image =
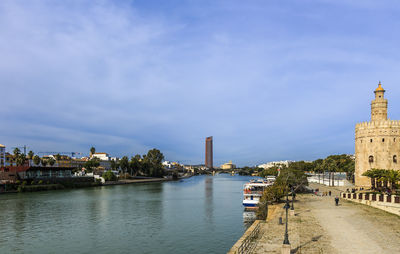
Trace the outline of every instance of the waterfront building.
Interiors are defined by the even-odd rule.
[[[4,167],[6,163],[6,154],[5,149],[6,147],[4,145],[0,144],[0,167]]]
[[[388,101],[384,97],[385,90],[382,87],[381,83],[379,81],[378,88],[374,91],[375,95],[375,99],[371,103],[371,121],[356,124],[355,131],[355,184],[359,187],[371,187],[371,182],[369,178],[361,175],[366,171],[373,168],[382,169],[390,169],[399,170],[400,168],[398,161],[398,157],[400,156],[400,121],[387,119],[387,111]]]
[[[206,138],[205,147],[205,166],[209,169],[213,169],[213,137],[211,136]]]
[[[231,170],[236,168],[236,165],[231,162],[233,161],[229,161],[229,162],[222,165],[221,166],[220,168],[223,170]]]

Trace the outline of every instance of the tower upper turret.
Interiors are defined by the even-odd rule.
[[[371,121],[378,121],[387,120],[387,103],[388,105],[387,99],[384,98],[384,95],[385,91],[382,87],[381,82],[379,82],[378,87],[374,92],[375,94],[375,98],[376,99],[371,102]]]

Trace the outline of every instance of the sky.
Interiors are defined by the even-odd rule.
[[[354,124],[370,120],[370,102],[377,84],[381,80],[389,103],[389,118],[400,119],[400,47],[400,2],[393,0],[382,1],[366,0],[226,0],[122,0],[118,1],[68,0],[60,1],[30,0],[1,0],[0,5],[0,142],[10,151],[17,146],[26,146],[35,152],[80,152],[86,155],[92,145],[99,152],[106,152],[113,156],[144,154],[151,148],[160,149],[168,160],[189,164],[204,163],[205,137],[214,136],[214,162],[217,166],[230,160],[240,166],[253,165],[276,160],[313,160],[333,154],[354,154]]]

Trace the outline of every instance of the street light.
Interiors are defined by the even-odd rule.
[[[286,198],[286,202],[284,207],[286,211],[286,217],[285,230],[285,234],[283,244],[287,244],[288,245],[290,244],[288,234],[288,210],[290,207],[288,198],[288,194],[287,192]]]

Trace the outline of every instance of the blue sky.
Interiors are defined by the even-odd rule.
[[[214,160],[216,165],[232,160],[239,165],[253,165],[272,160],[312,160],[329,155],[354,152],[354,128],[356,123],[370,119],[370,102],[379,79],[383,83],[389,103],[389,115],[391,119],[400,119],[400,89],[399,84],[400,46],[400,5],[398,1],[341,0],[257,1],[218,1],[212,0],[150,1],[27,1],[1,0],[0,5],[0,85],[1,92],[0,123],[0,142],[8,147],[26,145],[34,151],[64,151],[87,152],[91,146],[115,156],[142,154],[154,147],[159,148],[168,159],[185,163],[204,163],[204,140],[206,136],[214,136]]]

